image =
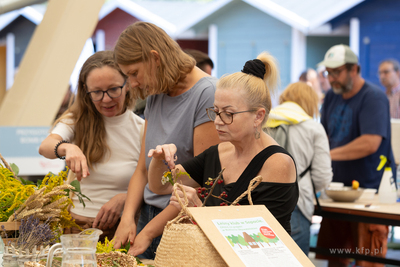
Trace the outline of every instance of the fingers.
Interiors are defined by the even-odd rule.
[[[81,162],[82,172],[82,177],[85,178],[89,175],[89,170],[86,160]]]
[[[152,237],[145,234],[144,235],[144,231],[141,231],[137,236],[134,243],[130,248],[129,253],[135,256],[139,255],[145,252],[146,250],[151,244],[153,240],[153,238]]]
[[[90,174],[85,155],[83,153],[80,148],[75,145],[71,144],[70,145],[66,147],[66,160],[65,158],[67,165],[71,170],[71,171],[75,173],[78,180],[81,181],[82,178],[86,178]]]
[[[133,244],[136,237],[136,232],[130,231],[129,233],[128,242],[132,243],[131,244],[131,245]]]
[[[106,213],[101,219],[98,226],[99,229],[103,230],[107,229],[106,224],[109,216]]]
[[[120,237],[120,236],[117,231],[114,238],[114,248],[117,249],[121,248],[121,246],[125,244],[128,241],[124,238]]]
[[[98,226],[99,222],[102,217],[104,213],[104,212],[101,208],[97,215],[93,223],[92,227],[94,228],[98,228]]]
[[[124,245],[128,242],[132,243],[130,244],[132,245],[136,235],[136,225],[132,222],[127,222],[121,221],[121,222],[118,227],[114,237],[114,248],[119,249],[123,245]]]
[[[107,219],[104,224],[104,229],[110,229],[114,226],[117,221],[119,217],[120,216],[117,216],[113,215],[115,216],[109,215]]]
[[[197,194],[196,189],[193,188],[188,186],[182,185],[182,186],[185,191],[188,203],[187,206],[190,207],[195,207],[203,205]],[[177,198],[175,194],[172,194],[170,200],[170,204],[171,204],[180,210],[182,208],[181,207]],[[184,204],[185,202],[184,195],[180,188],[177,188],[177,193],[179,197],[181,202]]]
[[[134,252],[134,248],[131,246],[128,251],[127,254],[134,256],[135,256]]]
[[[135,256],[143,254],[146,250],[148,248],[140,247],[138,246],[137,248],[136,246],[131,248],[130,247],[131,255]]]
[[[150,149],[147,157],[151,157],[159,159],[163,159],[168,163],[168,167],[171,169],[175,168],[176,154],[176,150],[177,152],[176,146],[173,144],[167,144],[163,145],[159,145],[154,149]]]
[[[120,216],[114,216],[109,219],[111,219],[108,224],[110,226],[108,226],[110,230],[118,221],[119,217]]]

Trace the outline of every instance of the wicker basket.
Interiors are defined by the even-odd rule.
[[[188,201],[185,192],[179,183],[174,185],[174,191],[182,208],[180,214],[166,225],[159,245],[157,249],[155,260],[155,266],[170,267],[183,266],[198,267],[203,266],[224,267],[228,266],[217,251],[198,225],[194,223],[194,219],[187,208]],[[261,176],[258,176],[251,181],[248,189],[234,201],[235,204],[246,195],[248,196],[250,204],[252,204],[250,192],[261,182]],[[176,191],[176,187],[180,187],[184,195],[185,203],[182,203]]]

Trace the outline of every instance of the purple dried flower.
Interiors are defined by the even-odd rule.
[[[45,246],[51,243],[55,236],[54,232],[51,229],[49,224],[50,220],[48,219],[42,224],[38,218],[34,218],[33,215],[24,220],[21,220],[20,232],[17,241],[17,248],[22,248],[20,249],[27,250],[25,249],[31,250],[35,246],[39,247],[41,245]]]

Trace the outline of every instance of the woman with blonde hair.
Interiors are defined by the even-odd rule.
[[[326,133],[322,125],[313,119],[319,115],[318,109],[319,101],[317,94],[310,86],[303,82],[296,82],[288,86],[282,93],[279,100],[280,105],[271,110],[270,116],[265,127],[267,132],[272,132],[272,129],[279,127],[282,125],[288,125],[286,135],[287,144],[282,144],[291,154],[295,160],[297,170],[299,187],[300,191],[298,203],[292,214],[291,223],[292,237],[307,256],[309,251],[311,217],[314,212],[314,206],[313,202],[314,198],[314,186],[316,192],[320,191],[327,187],[332,179],[332,172],[329,145]],[[281,137],[272,135],[277,141]]]
[[[217,79],[210,76],[198,68],[194,59],[182,51],[178,44],[173,40],[160,28],[153,24],[145,22],[136,22],[125,29],[121,34],[114,49],[114,57],[121,69],[128,77],[128,86],[134,90],[135,94],[143,98],[148,97],[144,113],[145,121],[145,132],[138,166],[130,181],[126,202],[120,225],[115,236],[115,247],[119,248],[123,244],[135,241],[136,233],[140,232],[152,218],[158,214],[168,205],[170,196],[157,194],[148,187],[148,168],[150,160],[147,156],[149,150],[159,144],[174,143],[180,148],[176,155],[178,162],[186,161],[201,153],[207,148],[218,143],[218,137],[214,127],[207,117],[206,108],[212,105],[214,101],[215,86]],[[153,240],[151,246],[140,257],[150,259],[154,258],[161,235]],[[140,211],[140,215],[138,223],[135,218]]]
[[[141,147],[141,136],[144,126],[144,120],[133,113],[134,100],[133,91],[126,86],[126,77],[115,63],[112,51],[100,51],[89,57],[83,65],[79,77],[77,94],[72,105],[56,121],[50,135],[40,144],[39,153],[47,158],[53,159],[57,158],[65,159],[67,165],[81,183],[81,192],[91,200],[85,202],[86,207],[82,206],[76,196],[73,197],[74,207],[71,208],[71,215],[82,228],[100,228],[109,239],[113,237],[124,206],[126,195],[126,189],[137,164]],[[80,229],[72,229],[72,232],[80,232]]]
[[[221,143],[211,147],[192,159],[177,165],[173,155],[179,150],[175,144],[166,144],[154,146],[147,155],[152,158],[149,169],[149,181],[150,189],[157,193],[169,195],[172,191],[172,185],[168,183],[163,184],[161,178],[164,171],[177,169],[181,172],[190,174],[191,178],[182,173],[178,180],[182,184],[188,198],[190,207],[198,207],[202,205],[198,192],[195,188],[201,187],[210,188],[209,177],[215,178],[224,167],[223,182],[215,185],[213,195],[227,195],[226,200],[231,203],[247,189],[250,181],[258,175],[262,175],[262,181],[251,193],[253,203],[265,205],[286,230],[290,233],[290,217],[298,198],[298,188],[294,161],[288,153],[282,148],[267,134],[260,129],[267,119],[271,106],[270,92],[275,88],[278,76],[278,71],[274,58],[266,53],[261,53],[256,60],[247,61],[242,71],[222,77],[218,82],[213,106],[207,109],[208,117],[213,121]],[[146,249],[150,242],[163,228],[167,221],[177,216],[180,208],[177,198],[173,195],[170,200],[170,204],[161,214],[151,221],[137,237],[130,252],[136,254]],[[223,203],[220,198],[210,197],[207,201],[206,206],[218,206]],[[248,199],[244,198],[238,203],[242,205],[249,205]],[[178,190],[179,197],[183,197],[183,192]]]

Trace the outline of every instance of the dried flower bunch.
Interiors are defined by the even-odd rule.
[[[39,219],[31,215],[26,219],[21,219],[21,224],[19,228],[19,236],[17,239],[15,247],[19,249],[31,251],[34,247],[38,247],[42,246],[45,247],[49,245],[55,241],[55,233],[51,229],[49,223],[51,218],[47,219],[43,224]]]
[[[50,220],[50,224],[53,229],[59,229],[77,226],[75,222],[68,211],[68,206],[72,204],[72,200],[67,196],[70,190],[76,189],[72,186],[64,183],[67,176],[68,170],[62,171],[57,175],[50,173],[44,177],[43,181],[41,181],[39,186],[32,192],[27,199],[22,202],[21,200],[17,198],[18,194],[15,194],[18,201],[13,202],[18,204],[11,207],[15,209],[18,205],[18,209],[8,218],[7,222],[19,221],[32,215],[42,221]],[[31,185],[21,185],[22,189],[25,186],[31,187]]]
[[[63,190],[74,188],[70,185],[66,184],[55,187],[47,193],[45,193],[47,187],[43,187],[33,193],[15,212],[8,220],[8,222],[17,221],[23,220],[23,219],[33,215],[37,218],[43,221],[48,220],[56,221],[60,221],[62,210],[70,204],[71,204],[71,200],[66,196],[67,192]]]
[[[19,180],[15,179],[12,171],[0,164],[0,221],[4,222],[8,220],[8,219],[20,205],[34,193],[35,189],[35,185],[26,185],[22,184]]]
[[[73,191],[79,198],[82,203],[82,197],[88,198],[80,193],[80,185],[78,181],[73,181],[76,183],[71,185],[65,184],[67,178],[68,170],[62,171],[57,175],[50,173],[45,176],[43,180],[39,180],[36,185],[30,181],[17,177],[19,171],[18,167],[14,164],[9,165],[0,154],[0,156],[6,167],[0,164],[0,221],[5,221],[9,222],[18,221],[33,216],[41,221],[45,221],[49,220],[49,224],[53,230],[73,227],[79,227],[72,218],[68,210],[69,205],[73,205],[72,201],[68,196],[70,191]]]

